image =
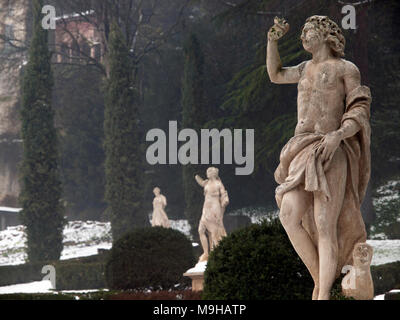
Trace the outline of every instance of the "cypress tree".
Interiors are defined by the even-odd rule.
[[[142,188],[142,167],[140,159],[140,146],[138,124],[138,97],[134,79],[134,68],[126,42],[120,29],[117,24],[113,22],[109,37],[108,59],[109,73],[106,92],[104,124],[105,143],[104,148],[106,157],[105,166],[106,185],[105,196],[111,218],[112,233],[114,241],[133,228],[145,225],[147,216],[141,212]]]
[[[192,33],[186,41],[184,46],[185,58],[184,71],[182,89],[182,124],[183,128],[191,128],[195,130],[200,134],[200,130],[206,119],[206,106],[204,92],[204,58],[199,41],[196,35]],[[204,166],[200,165],[188,164],[183,166],[183,184],[185,203],[185,214],[191,226],[192,234],[197,238],[197,231],[202,212],[203,195],[203,191],[194,178],[195,174],[201,174],[204,178]]]
[[[28,260],[31,262],[53,260],[59,259],[63,246],[63,228],[64,224],[63,209],[60,201],[62,190],[59,175],[57,143],[57,134],[54,125],[54,114],[51,103],[51,98],[53,82],[50,62],[51,55],[48,49],[48,32],[40,26],[42,17],[41,11],[43,4],[41,0],[33,0],[33,7],[34,20],[33,25],[33,35],[29,49],[28,62],[24,73],[22,85],[21,130],[23,142],[23,157],[21,169],[21,185],[20,202],[22,206],[21,219],[26,228]]]

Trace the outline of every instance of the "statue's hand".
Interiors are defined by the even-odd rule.
[[[198,184],[203,187],[205,186],[206,181],[202,179],[199,175],[195,175],[195,179]]]
[[[335,130],[334,132],[330,132],[323,137],[321,141],[321,143],[317,150],[316,155],[316,157],[320,156],[320,159],[323,165],[324,165],[324,169],[327,170],[334,155],[342,140],[340,134],[338,134]]]
[[[269,29],[268,34],[268,40],[271,41],[276,41],[283,37],[288,31],[289,29],[289,25],[286,21],[285,19],[276,17],[274,19],[274,25]]]

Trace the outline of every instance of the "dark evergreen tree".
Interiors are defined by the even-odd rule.
[[[105,209],[104,194],[104,186],[105,182],[104,173],[103,129],[104,119],[104,98],[101,92],[102,76],[94,66],[84,66],[56,65],[53,71],[55,82],[53,100],[53,104],[56,114],[56,122],[60,129],[60,155],[61,161],[60,168],[62,179],[64,201],[66,208],[66,214],[69,219],[88,220],[100,220]]]
[[[63,227],[64,223],[63,210],[60,200],[62,190],[59,175],[57,141],[57,134],[54,125],[54,114],[51,104],[51,97],[53,82],[50,63],[51,55],[48,49],[48,33],[41,25],[42,16],[41,11],[43,4],[41,0],[33,0],[33,7],[34,20],[32,41],[30,45],[28,63],[24,72],[22,88],[22,102],[21,117],[23,148],[23,153],[20,201],[22,208],[21,219],[26,228],[28,252],[28,258],[29,262],[52,260],[59,259],[63,246]]]
[[[197,131],[200,137],[200,129],[206,120],[206,107],[204,89],[204,59],[200,44],[195,34],[191,33],[186,41],[185,46],[185,59],[183,80],[182,89],[182,128],[191,128]],[[202,211],[202,203],[203,191],[198,185],[194,178],[195,174],[205,175],[201,172],[204,166],[192,164],[183,165],[183,184],[185,203],[185,214],[192,229],[192,234],[197,237],[197,230]]]
[[[148,221],[146,213],[141,209],[142,191],[142,169],[138,123],[138,96],[134,79],[134,66],[129,55],[129,51],[121,31],[117,24],[113,23],[111,28],[108,55],[109,73],[105,101],[104,131],[105,139],[104,147],[106,158],[105,165],[106,187],[105,196],[108,206],[108,211],[111,217],[112,233],[114,241],[133,228],[145,225]]]

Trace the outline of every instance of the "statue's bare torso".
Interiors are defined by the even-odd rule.
[[[308,133],[319,133],[324,134],[339,129],[344,111],[345,88],[343,80],[346,68],[346,65],[350,65],[351,63],[342,59],[335,58],[316,64],[310,60],[303,63],[303,68],[300,79],[298,83],[298,95],[297,99],[298,111],[298,122],[295,130],[295,134]]]

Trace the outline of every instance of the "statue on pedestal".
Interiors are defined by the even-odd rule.
[[[166,214],[164,210],[167,204],[167,201],[165,196],[161,194],[160,188],[156,187],[153,190],[155,197],[153,201],[153,214],[151,224],[153,227],[156,226],[161,226],[165,228],[170,228],[170,223]]]
[[[280,163],[275,172],[275,180],[279,185],[276,190],[276,199],[280,212],[280,219],[294,248],[308,269],[314,281],[313,299],[325,300],[330,298],[330,291],[335,279],[339,277],[343,267],[354,264],[353,253],[361,245],[366,246],[366,232],[360,209],[366,190],[370,175],[370,109],[371,95],[368,87],[361,85],[359,70],[354,64],[344,59],[345,38],[337,24],[325,16],[313,16],[307,19],[302,31],[301,38],[304,49],[312,54],[312,58],[292,67],[282,67],[278,50],[278,40],[286,34],[289,29],[288,23],[283,19],[276,18],[268,33],[266,66],[271,82],[278,84],[298,84],[297,112],[298,120],[294,135],[283,148],[280,155]],[[372,286],[364,298],[373,299],[373,290]],[[366,289],[358,287],[355,291]]]
[[[199,257],[199,262],[207,261],[209,253],[226,234],[226,233],[223,223],[223,217],[226,206],[229,204],[229,199],[228,194],[218,175],[218,169],[214,167],[209,167],[207,170],[207,179],[204,180],[196,174],[195,178],[198,184],[204,188],[204,193],[205,199],[198,231],[199,231],[200,240],[203,250],[203,254]]]

